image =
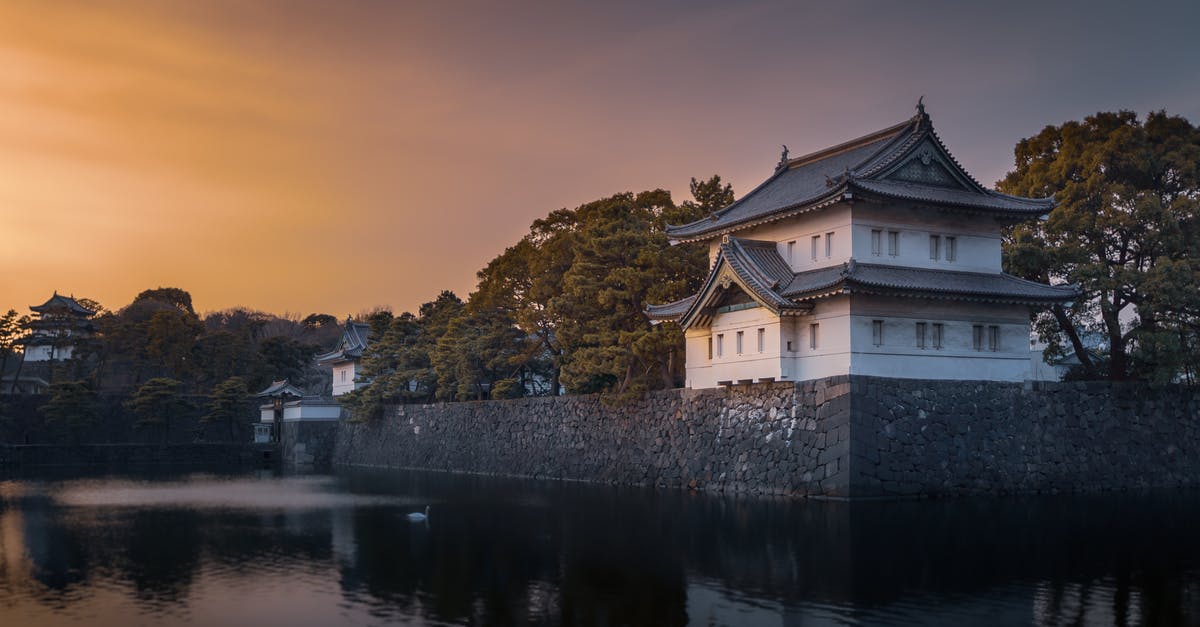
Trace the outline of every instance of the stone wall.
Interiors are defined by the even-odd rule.
[[[849,386],[847,376],[810,382],[747,385],[707,390],[676,390],[652,393],[629,403],[609,404],[597,395],[393,407],[383,419],[364,423],[342,423],[338,433],[333,463],[602,482],[616,484],[685,487],[795,495],[843,494],[849,477],[844,466],[849,460]]]
[[[1200,412],[1195,390],[1181,386],[1154,387],[1133,383],[1023,383],[919,381],[887,378],[855,377],[852,383],[853,428],[850,488],[851,495],[954,495],[988,493],[1069,492],[1200,484]]]
[[[334,443],[339,423],[332,421],[283,421],[280,437],[280,455],[285,468],[296,471],[325,470],[331,468]]]
[[[1077,491],[1200,484],[1200,423],[1200,408],[1193,390],[1183,387],[1151,387],[1139,384],[951,382],[851,376],[796,383],[755,384],[705,390],[675,390],[653,393],[626,404],[607,404],[597,395],[394,407],[382,419],[365,423],[340,423],[334,441],[333,463],[588,481],[807,496],[870,497]]]

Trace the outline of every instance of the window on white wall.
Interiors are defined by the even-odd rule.
[[[915,330],[915,339],[916,347],[923,350],[926,346],[926,342],[927,324],[924,322],[917,322]]]
[[[786,349],[789,353],[794,351],[793,346],[793,341],[789,339],[786,343]]]
[[[943,348],[944,326],[942,323],[933,323],[931,326],[931,333],[932,347],[939,350]]]
[[[809,331],[810,349],[816,350],[818,346],[818,339],[819,323],[811,323]]]
[[[931,260],[936,260],[940,259],[941,247],[941,238],[937,235],[930,235],[929,240],[929,251]]]
[[[719,358],[723,356],[723,334],[718,334],[716,337],[716,356]]]
[[[945,260],[949,262],[955,261],[957,256],[956,251],[956,238],[948,236],[945,239]]]
[[[794,263],[795,259],[794,257],[795,247],[796,241],[789,241],[787,244],[787,260],[789,264]]]
[[[833,241],[834,233],[830,232],[825,234],[825,254],[826,258],[832,257],[833,245]]]
[[[983,351],[984,333],[984,329],[983,325],[973,325],[972,329],[973,349],[977,351]]]
[[[759,328],[757,331],[757,350],[759,353],[763,353],[765,348],[765,329]]]
[[[882,231],[874,228],[871,232],[871,254],[874,256],[880,256],[882,253]]]
[[[989,340],[988,342],[989,350],[994,352],[999,350],[1000,338],[1000,327],[996,325],[990,325],[988,329],[988,336]]]
[[[711,336],[707,340],[707,355],[709,360],[712,360],[713,356],[713,340]]]
[[[888,255],[894,257],[899,255],[899,231],[888,231]]]
[[[739,330],[736,334],[736,353],[739,355],[743,354],[743,342],[744,332]]]
[[[811,257],[814,261],[818,259],[820,242],[820,236],[816,235],[811,237]]]
[[[883,343],[884,321],[880,320],[872,320],[872,337],[874,346],[881,346]]]

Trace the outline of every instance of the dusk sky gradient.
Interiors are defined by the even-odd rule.
[[[770,174],[785,143],[794,157],[909,118],[921,95],[940,135],[968,171],[990,186],[1012,168],[1014,143],[1046,127],[1103,110],[1166,111],[1200,123],[1200,2],[1114,2],[589,2],[207,1],[47,2],[0,3],[0,311],[40,303],[54,290],[97,299],[110,308],[124,306],[142,289],[169,285],[190,290],[199,311],[241,306],[268,311],[344,315],[377,306],[409,311],[448,288],[465,297],[474,288],[476,271],[527,232],[530,222],[552,211],[619,192],[664,187],[686,200],[689,178],[721,174],[741,196]]]

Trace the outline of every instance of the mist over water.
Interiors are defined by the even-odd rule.
[[[631,625],[1200,624],[1200,494],[1194,492],[852,503],[739,498],[681,492],[421,473],[341,472],[333,476],[213,475],[0,478],[0,625],[455,625],[464,624]],[[405,515],[429,505],[429,519],[411,523]]]

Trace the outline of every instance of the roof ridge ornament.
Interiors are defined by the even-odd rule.
[[[789,150],[786,144],[781,144],[782,150],[780,160],[777,164],[776,169],[777,172],[787,167],[788,162],[789,158]]]

